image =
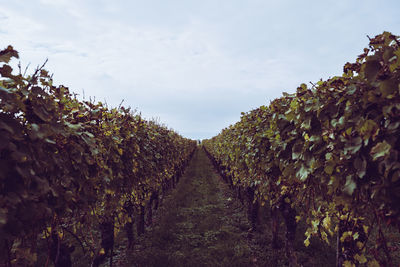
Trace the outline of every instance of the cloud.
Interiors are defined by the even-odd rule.
[[[17,0],[2,5],[0,0],[0,47],[13,44],[20,53],[22,64],[31,62],[34,67],[49,57],[48,69],[53,72],[56,84],[64,84],[83,96],[93,96],[114,106],[125,100],[124,104],[137,108],[147,118],[155,117],[188,137],[197,138],[211,137],[224,127],[238,120],[242,111],[247,111],[280,96],[283,91],[294,92],[299,83],[319,80],[340,74],[345,61],[352,61],[367,43],[366,34],[374,35],[384,30],[396,30],[400,24],[399,17],[391,7],[378,4],[370,0],[365,4],[359,1],[298,2],[290,1],[185,1],[110,1],[106,0],[92,1],[38,0],[29,2]],[[400,6],[394,1],[387,1],[393,6]]]

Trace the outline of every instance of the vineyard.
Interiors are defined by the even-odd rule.
[[[156,266],[160,264],[212,266],[231,266],[228,259],[244,266],[262,266],[266,264],[304,266],[323,262],[306,260],[311,254],[299,253],[298,240],[305,249],[316,245],[334,251],[336,266],[399,266],[400,259],[400,38],[386,32],[373,38],[355,63],[345,63],[343,75],[310,85],[301,84],[294,94],[285,94],[269,104],[243,114],[240,121],[198,146],[194,140],[187,139],[157,122],[143,119],[140,115],[125,107],[110,108],[104,103],[78,99],[66,86],[54,86],[52,77],[42,65],[30,76],[20,69],[14,71],[9,62],[19,57],[18,52],[10,46],[0,52],[0,226],[0,266],[75,266],[77,260],[83,266],[113,266],[114,259],[126,252],[125,266]],[[191,236],[180,233],[178,237],[167,243],[159,238],[172,229],[189,231]],[[268,231],[267,247],[252,244]],[[153,223],[160,206],[170,214]],[[233,196],[229,195],[218,182],[218,177],[222,177]],[[208,253],[195,252],[188,242],[204,249]],[[159,229],[151,238],[145,231]],[[158,246],[147,243],[151,239],[164,245]],[[241,208],[247,209],[244,213],[228,211]],[[195,231],[193,225],[199,225],[201,231]],[[175,222],[180,218],[191,223]],[[240,216],[249,221],[248,228]],[[169,254],[162,253],[162,249],[170,249]],[[177,200],[164,203],[169,197]],[[241,205],[232,204],[232,197]],[[282,231],[284,235],[283,249],[281,243]],[[167,247],[178,242],[178,247]],[[219,221],[217,227],[210,221]]]
[[[4,64],[0,69],[1,77],[0,84],[0,139],[1,156],[0,161],[0,205],[0,258],[6,266],[30,266],[39,260],[37,251],[42,239],[46,244],[43,252],[47,258],[46,267],[51,260],[57,266],[71,266],[71,254],[77,241],[84,257],[91,258],[92,266],[98,266],[104,259],[112,254],[114,238],[119,232],[124,231],[129,241],[129,246],[133,244],[133,222],[136,222],[138,234],[144,232],[144,215],[151,216],[152,207],[158,205],[159,195],[174,187],[196,147],[196,142],[185,138],[155,122],[143,120],[140,116],[123,107],[109,109],[103,104],[77,100],[65,86],[53,86],[51,76],[40,66],[33,75],[25,77],[20,73],[16,76],[9,65]],[[0,52],[0,61],[6,63],[13,57],[18,57],[18,53],[11,46]]]
[[[286,238],[285,243],[287,256],[291,266],[296,266],[296,254],[293,248],[298,221],[303,220],[309,225],[304,234],[304,245],[309,246],[312,236],[329,243],[336,243],[337,266],[358,266],[364,264],[371,266],[395,266],[393,252],[397,252],[397,265],[398,261],[399,239],[393,239],[385,230],[389,228],[398,231],[400,227],[400,105],[400,38],[386,32],[370,40],[369,45],[353,64],[347,63],[342,76],[319,82],[310,88],[303,83],[294,94],[286,94],[264,106],[244,114],[239,122],[222,131],[218,136],[203,142],[215,164],[239,195],[250,194],[251,214],[254,224],[257,218],[258,206],[267,204],[271,208],[272,219],[278,220],[280,212],[285,224]],[[278,231],[279,223],[275,221],[273,231]]]

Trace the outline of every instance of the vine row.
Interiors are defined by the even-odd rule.
[[[400,229],[400,38],[387,32],[370,39],[369,45],[357,59],[355,63],[345,63],[343,75],[313,84],[311,88],[302,83],[294,94],[283,93],[283,97],[273,100],[270,104],[242,114],[241,120],[211,139],[203,141],[203,145],[221,172],[237,190],[253,193],[255,205],[268,204],[271,209],[272,219],[276,221],[278,211],[282,214],[286,227],[286,252],[292,266],[297,264],[293,246],[298,220],[304,220],[307,225],[304,243],[308,247],[313,236],[329,243],[336,242],[337,266],[389,266],[393,264],[393,254],[398,248],[388,234],[388,229]]]
[[[22,74],[21,67],[16,75],[9,63],[12,58],[18,58],[18,52],[9,46],[0,52],[0,259],[4,266],[33,266],[39,261],[43,250],[47,251],[42,263],[48,266],[51,260],[55,266],[71,266],[71,255],[74,250],[90,260],[92,266],[99,266],[108,256],[112,259],[115,236],[124,232],[130,247],[134,241],[133,227],[136,222],[138,235],[144,232],[145,220],[151,223],[152,209],[157,207],[160,196],[177,182],[196,147],[196,142],[182,137],[175,132],[153,121],[146,121],[126,107],[108,108],[106,104],[77,99],[66,86],[54,86],[52,76],[41,66],[31,75]]]

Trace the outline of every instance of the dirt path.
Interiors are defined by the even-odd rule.
[[[285,256],[283,222],[281,217],[280,243],[282,243],[279,249],[271,249],[270,239],[272,241],[270,216],[268,207],[262,207],[260,213],[261,224],[257,228],[257,232],[249,231],[250,226],[244,205],[234,196],[232,191],[217,173],[203,150],[197,149],[185,173],[181,178],[176,188],[164,199],[162,204],[155,214],[152,226],[148,227],[145,234],[136,240],[136,246],[124,256],[120,254],[115,257],[115,266],[180,266],[196,267],[201,266],[288,266],[288,261]],[[297,234],[295,245],[299,266],[335,266],[335,254],[333,249],[326,244],[313,240],[308,248],[303,245],[304,235]],[[305,223],[297,225],[300,233],[305,232]]]
[[[232,195],[231,191],[214,170],[204,151],[198,149],[175,191],[166,198],[155,219],[153,227],[142,237],[138,240],[138,244],[129,256],[130,266],[257,266],[259,263],[253,254],[255,250],[249,241],[248,236],[249,224],[246,218],[244,208]]]

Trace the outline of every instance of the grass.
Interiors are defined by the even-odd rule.
[[[158,215],[159,221],[138,241],[140,245],[129,255],[130,263],[134,266],[251,266],[255,259],[248,241],[247,232],[250,226],[245,217],[244,209],[233,199],[230,193],[214,170],[204,151],[197,150],[192,160],[176,189],[165,201]],[[235,214],[230,213],[235,209]]]
[[[286,258],[284,249],[272,250],[270,243],[271,237],[269,213],[265,206],[261,211],[261,226],[258,232],[250,232],[250,224],[246,216],[246,208],[235,198],[233,193],[216,172],[203,150],[197,150],[192,160],[176,189],[166,199],[157,214],[155,224],[137,242],[138,244],[133,251],[129,252],[129,266],[287,266],[288,262]],[[299,233],[296,243],[297,256],[300,263],[304,266],[335,266],[335,257],[334,250],[315,240],[307,249],[303,243],[304,237]],[[284,239],[282,225],[281,239]]]
[[[117,236],[113,266],[231,266],[289,266],[283,243],[284,237],[284,227],[283,218],[280,218],[280,238],[282,242],[282,249],[272,249],[271,244],[272,237],[271,228],[271,221],[269,208],[265,206],[260,208],[260,225],[256,231],[250,231],[251,227],[246,214],[246,208],[240,201],[236,199],[233,192],[217,173],[203,150],[197,149],[190,163],[176,188],[164,197],[162,204],[154,215],[153,224],[147,228],[145,234],[136,238],[134,249],[126,250],[126,241],[123,231]],[[297,259],[300,266],[335,266],[335,253],[334,242],[329,246],[314,237],[308,247],[304,247],[304,233],[307,225],[301,220],[298,225],[295,246]],[[89,259],[82,256],[77,243],[73,255],[73,266],[89,266]],[[397,253],[394,261],[397,265],[400,257]],[[399,240],[397,231],[393,240]],[[108,259],[102,266],[108,266]],[[40,262],[44,262],[46,258],[41,258]]]

